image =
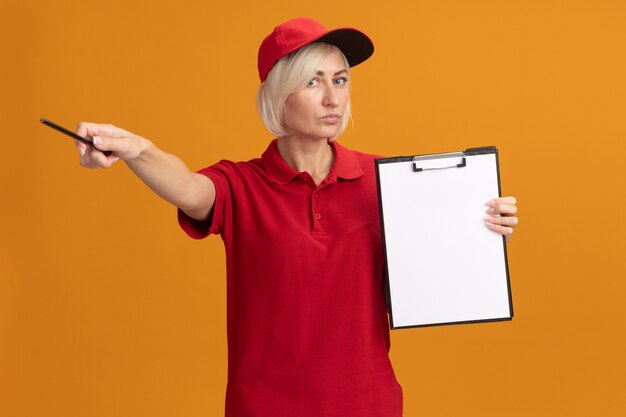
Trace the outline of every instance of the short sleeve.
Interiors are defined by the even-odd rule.
[[[178,222],[183,231],[192,238],[197,239],[201,239],[206,237],[211,234],[222,234],[224,230],[225,219],[230,217],[230,213],[233,190],[237,183],[236,164],[229,161],[221,161],[214,165],[203,169],[197,172],[209,178],[214,184],[216,196],[214,206],[209,218],[203,221],[199,221],[190,217],[179,208],[178,211]]]

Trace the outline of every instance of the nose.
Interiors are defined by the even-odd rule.
[[[326,84],[324,88],[324,90],[323,105],[327,107],[337,107],[339,104],[339,99],[336,91],[335,90],[334,86],[331,82],[331,84]]]

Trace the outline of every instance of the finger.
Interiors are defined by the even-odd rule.
[[[97,136],[94,137],[94,144],[95,148],[101,151],[109,151],[113,152],[113,156],[119,159],[128,160],[137,156],[140,151],[140,145],[141,141],[136,135],[129,134],[130,136],[112,138]]]
[[[104,156],[107,158],[107,167],[109,167],[116,162],[120,160],[120,158],[116,155],[114,153],[112,154]]]
[[[503,204],[516,205],[517,201],[515,197],[511,196],[507,197],[503,197],[493,198],[484,204],[490,207],[493,207],[499,204]]]
[[[89,168],[108,168],[120,159],[119,157],[113,155],[105,155],[100,152],[91,150],[93,151],[88,151],[85,156],[81,158],[81,166]]]
[[[85,153],[86,154],[81,155],[80,160],[80,165],[87,168],[97,168],[102,167],[107,163],[101,159],[98,154],[102,154],[99,152],[88,148]]]
[[[518,223],[519,222],[517,217],[513,216],[505,216],[507,217],[499,216],[489,216],[485,218],[485,222],[497,225],[501,225],[510,227],[514,228]]]
[[[496,215],[514,215],[518,212],[517,206],[513,205],[505,204],[495,204],[494,206],[487,209],[486,212],[487,214]]]
[[[99,136],[93,136],[93,142],[95,149],[102,152],[109,151],[114,153],[117,152],[124,151],[126,146],[125,145],[126,141],[122,138],[111,138]]]
[[[101,152],[92,148],[93,147],[87,147],[85,153],[81,155],[80,162],[81,166],[89,168],[99,168],[107,166],[107,159],[105,155]]]
[[[107,168],[119,160],[118,156],[114,154],[106,155],[102,152],[87,145],[85,153],[81,155],[80,162],[81,166],[89,168]]]
[[[77,125],[76,133],[83,137],[90,137],[90,138],[94,136],[109,137],[113,138],[130,136],[130,133],[125,130],[115,126],[111,124],[103,124],[86,122],[82,122]]]
[[[504,204],[509,204],[513,205],[517,204],[517,201],[515,197],[511,196],[506,196],[508,197],[501,197],[496,199],[497,201],[497,203]]]
[[[509,239],[513,232],[513,228],[511,227],[495,224],[487,222],[486,225],[489,229],[504,236],[508,239]]]
[[[110,125],[93,123],[86,122],[82,122],[77,125],[76,133],[80,136],[88,138],[92,137],[96,135],[101,135],[112,136],[114,126]]]
[[[499,204],[493,209],[495,210],[495,214],[499,214],[503,216],[513,216],[517,214],[518,210],[517,206],[515,205],[503,204]]]
[[[74,142],[78,150],[80,155],[83,156],[86,152],[88,146],[87,145],[76,140],[74,140]]]

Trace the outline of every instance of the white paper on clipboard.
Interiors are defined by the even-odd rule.
[[[500,195],[498,153],[495,147],[470,148],[464,152],[378,159],[376,165],[381,223],[386,261],[387,295],[392,329],[423,326],[509,320],[513,317],[513,312],[505,242],[503,237],[485,227],[486,202]]]

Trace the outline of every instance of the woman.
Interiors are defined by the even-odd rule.
[[[402,390],[397,383],[388,357],[389,330],[382,288],[383,261],[374,172],[374,156],[349,150],[336,143],[350,116],[350,69],[373,54],[373,45],[367,36],[353,28],[329,31],[311,19],[294,19],[276,27],[260,46],[258,110],[267,128],[277,137],[260,158],[245,162],[222,161],[193,174],[179,159],[158,149],[151,141],[110,125],[80,123],[77,134],[92,137],[97,149],[114,151],[109,157],[78,142],[82,166],[107,168],[120,159],[159,195],[179,208],[179,224],[191,236],[198,239],[217,232],[223,237],[227,256],[228,342],[229,366],[225,416],[320,417],[324,416],[397,417],[402,415]],[[487,227],[510,238],[517,219],[514,198],[501,198],[489,202]]]

